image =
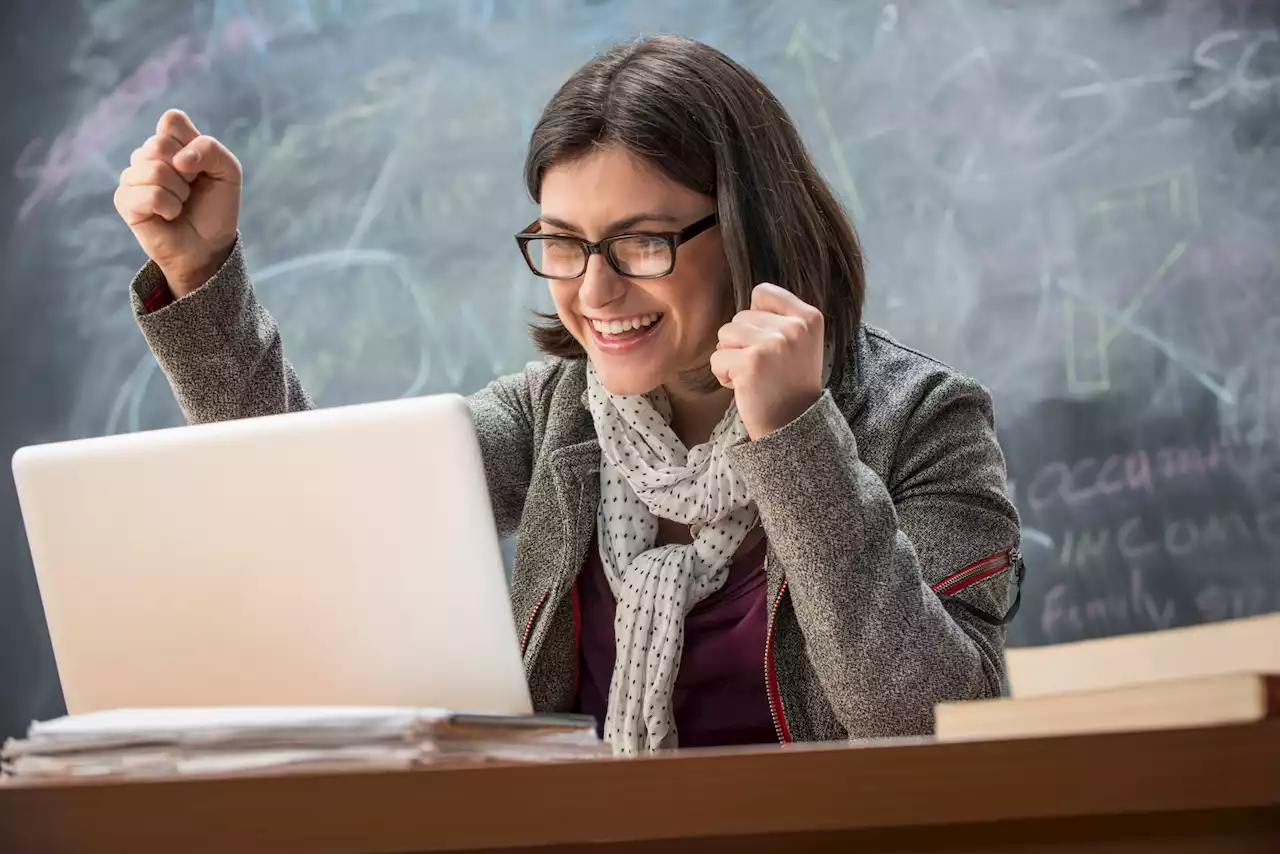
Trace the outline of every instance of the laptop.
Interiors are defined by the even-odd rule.
[[[531,705],[479,448],[468,406],[458,395],[440,395],[33,446],[17,451],[12,467],[68,713],[127,707],[283,705],[425,706],[493,714],[527,714]]]

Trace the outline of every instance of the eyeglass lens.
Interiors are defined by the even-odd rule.
[[[612,241],[606,249],[615,266],[623,275],[644,276],[655,276],[668,273],[672,266],[672,246],[662,238],[640,235],[635,235]],[[535,267],[541,274],[558,278],[576,278],[586,272],[587,254],[581,243],[573,239],[551,237],[531,240],[528,247],[529,256]]]

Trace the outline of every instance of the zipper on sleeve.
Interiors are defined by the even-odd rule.
[[[930,587],[934,592],[941,595],[953,595],[968,587],[978,583],[1009,568],[1017,556],[1016,550],[1011,549],[992,554],[973,563],[953,573]]]
[[[774,665],[774,632],[776,615],[788,585],[788,579],[783,578],[779,591],[772,604],[767,627],[765,657],[765,671],[766,689],[772,718],[778,741],[783,744],[792,742],[782,703]]]
[[[520,646],[522,658],[526,650],[529,639],[537,617],[551,593],[549,588],[538,599],[530,615],[522,634]]]

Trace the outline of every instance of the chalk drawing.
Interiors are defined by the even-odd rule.
[[[1098,312],[1091,310],[1087,304],[1077,299],[1068,299],[1063,302],[1064,352],[1068,390],[1073,394],[1084,395],[1107,391],[1111,388],[1110,365],[1107,349],[1101,343],[1107,327],[1104,317]],[[1088,345],[1080,346],[1081,338],[1090,341]],[[1057,280],[1058,287],[1063,287],[1062,280]]]
[[[1194,78],[1194,73],[1187,71],[1167,71],[1163,72],[1153,72],[1105,82],[1099,82],[1067,88],[1058,93],[1059,98],[1065,100],[1103,95],[1118,94],[1126,90],[1167,83],[1177,83]]]
[[[1085,394],[1108,390],[1111,386],[1109,349],[1120,334],[1138,328],[1131,322],[1145,304],[1149,302],[1187,251],[1190,237],[1200,224],[1199,194],[1194,171],[1189,166],[1110,190],[1081,193],[1078,197],[1079,256],[1096,257],[1102,244],[1115,244],[1128,259],[1133,255],[1126,236],[1133,226],[1158,223],[1162,233],[1168,232],[1173,243],[1122,309],[1101,314],[1093,308],[1104,303],[1098,298],[1084,305],[1075,300],[1068,300],[1063,313],[1065,352],[1068,387],[1074,393]],[[1081,313],[1088,313],[1093,321],[1081,323]],[[1149,331],[1145,329],[1136,335],[1146,341]],[[1162,347],[1173,347],[1172,343],[1162,338]],[[1079,290],[1079,286],[1068,283],[1067,289]],[[1198,369],[1198,376],[1208,376],[1204,369]],[[1215,383],[1220,390],[1226,387]]]
[[[1244,364],[1236,366],[1228,373],[1226,382],[1236,401],[1236,405],[1220,405],[1218,412],[1220,433],[1224,442],[1232,442],[1256,448],[1280,442],[1280,317],[1273,317],[1266,322],[1253,352]]]
[[[1199,193],[1195,172],[1189,164],[1180,168],[1134,182],[1102,190],[1088,190],[1077,194],[1077,217],[1083,239],[1091,242],[1117,236],[1123,243],[1135,225],[1155,224],[1166,228],[1171,227],[1188,238],[1201,224]]]
[[[1053,115],[1059,89],[1015,89],[1000,82],[1001,69],[1020,69],[1028,76],[1031,68],[1040,69],[1040,76],[1058,80],[1089,79],[1091,83],[1110,83],[1110,79],[1098,61],[1073,53],[1046,48],[1033,52],[1017,49],[991,49],[984,46],[971,50],[942,72],[920,100],[920,118],[912,128],[913,149],[917,160],[954,185],[989,182],[1055,169],[1081,155],[1106,137],[1116,128],[1123,114],[1123,102],[1117,91],[1108,90],[1091,103],[1096,114],[1090,117],[1071,116],[1070,121]],[[974,104],[977,112],[961,122],[938,121],[939,104],[954,103]],[[989,101],[975,104],[969,92],[980,85],[990,93]],[[940,159],[955,163],[954,152],[965,152],[959,164],[949,167],[936,163]],[[973,152],[981,152],[975,165]]]
[[[1099,346],[1105,350],[1115,338],[1118,333],[1137,312],[1142,305],[1152,294],[1158,284],[1165,279],[1168,272],[1185,252],[1187,247],[1186,241],[1180,240],[1175,244],[1155,271],[1148,277],[1139,291],[1119,314],[1117,322],[1110,325],[1100,339]]]
[[[377,177],[367,195],[344,249],[349,254],[358,249],[370,226],[382,210],[386,200],[388,189],[401,159],[403,150],[403,144],[397,144],[383,161]],[[348,261],[342,266],[349,266]]]
[[[787,56],[797,59],[801,66],[806,88],[810,97],[822,132],[836,170],[838,188],[850,207],[850,211],[856,222],[864,219],[865,211],[845,156],[842,143],[835,129],[829,112],[822,96],[815,72],[813,54],[818,53],[833,61],[838,61],[839,57],[823,53],[816,46],[808,31],[806,24],[802,19],[796,26],[786,47]]]
[[[199,60],[191,55],[189,40],[183,37],[156,51],[119,85],[99,101],[97,107],[72,130],[65,130],[56,137],[38,173],[36,186],[23,202],[18,213],[19,220],[27,218],[41,203],[52,198],[86,162],[99,163],[105,150],[121,132],[127,129],[141,110],[164,92],[173,76],[184,67],[188,67]],[[29,158],[31,149],[29,145],[23,152]]]
[[[416,375],[398,396],[410,397],[422,394],[432,380],[443,379],[446,389],[459,390],[467,365],[479,359],[493,375],[517,368],[496,345],[502,343],[495,337],[493,318],[480,319],[470,304],[451,304],[446,318],[431,305],[427,289],[413,273],[408,259],[396,253],[383,250],[342,248],[311,253],[266,266],[254,274],[256,286],[269,285],[274,280],[309,270],[330,270],[364,266],[385,269],[410,296],[421,325],[420,345]],[[141,408],[150,383],[157,371],[156,359],[149,351],[137,363],[112,404],[105,426],[108,433],[137,431],[147,427],[141,421]],[[512,293],[505,302],[509,310],[519,311],[525,301],[516,302],[513,298],[527,296],[529,274],[526,270],[512,280]],[[460,331],[469,348],[450,347],[445,335],[456,338]]]
[[[1056,548],[1053,538],[1044,532],[1029,527],[1023,526],[1021,529],[1021,536],[1024,546],[1028,544],[1033,544],[1054,552]]]
[[[1108,306],[1097,298],[1072,285],[1064,278],[1055,281],[1055,286],[1064,291],[1096,315],[1099,323],[1099,341],[1107,327],[1102,321],[1108,321],[1121,326],[1129,333],[1153,346],[1200,383],[1221,401],[1230,405],[1234,405],[1234,395],[1225,385],[1212,377],[1197,361],[1194,356],[1180,351],[1175,345],[1129,317],[1124,317],[1121,312]]]
[[[269,284],[272,280],[310,268],[341,267],[357,264],[367,264],[388,269],[408,291],[424,320],[430,311],[411,275],[406,260],[393,253],[371,250],[347,250],[343,249],[313,253],[268,266],[257,272],[254,278],[258,286]],[[128,432],[135,432],[146,427],[140,421],[141,406],[149,384],[158,367],[154,356],[149,352],[142,357],[124,385],[111,409],[106,426],[109,432],[118,432],[121,427]],[[400,396],[408,397],[419,393],[429,380],[431,364],[430,343],[424,336],[416,377]]]

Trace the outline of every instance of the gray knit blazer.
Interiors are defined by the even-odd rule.
[[[1006,466],[994,432],[991,398],[980,384],[866,326],[849,351],[842,376],[810,409],[782,430],[733,448],[732,464],[757,502],[768,545],[769,632],[760,667],[780,740],[832,740],[929,733],[938,701],[998,696],[1002,685],[1004,629],[997,621],[1011,606],[1014,568],[1020,568],[1018,516],[1006,493]],[[550,358],[495,381],[469,398],[499,533],[518,536],[510,593],[534,707],[539,711],[568,711],[575,699],[578,660],[573,585],[595,536],[600,454],[590,415],[584,406],[585,362]],[[184,299],[148,313],[145,300],[163,279],[151,263],[134,279],[131,296],[139,324],[189,421],[197,423],[302,410],[313,405],[284,355],[277,325],[255,297],[239,243],[215,278]]]

